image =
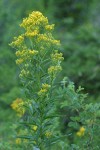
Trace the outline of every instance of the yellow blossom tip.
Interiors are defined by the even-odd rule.
[[[20,138],[16,138],[15,142],[17,145],[21,144],[21,139]]]
[[[38,127],[35,125],[33,125],[31,126],[34,131],[36,131]]]
[[[76,134],[76,135],[80,137],[84,135],[85,131],[85,128],[83,127],[82,126]]]

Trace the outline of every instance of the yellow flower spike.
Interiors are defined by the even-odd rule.
[[[34,11],[30,14],[28,15],[30,16],[24,19],[23,20],[22,24],[20,24],[20,26],[26,28],[24,29],[28,30],[30,29],[31,31],[34,25],[37,26],[41,25],[42,24],[47,25],[48,23],[48,19],[42,15],[42,13],[38,11]]]
[[[21,139],[20,138],[16,138],[15,143],[19,145],[20,143],[21,145]]]
[[[39,78],[40,83],[42,80],[43,82],[46,80],[44,79],[48,79],[48,83],[52,82],[51,81],[49,77],[49,73],[50,75],[53,74],[55,78],[55,76],[58,72],[62,70],[60,63],[54,64],[52,60],[56,60],[59,61],[63,60],[62,54],[60,53],[55,53],[54,51],[55,47],[60,45],[60,41],[54,39],[54,38],[51,31],[52,30],[54,29],[54,25],[49,25],[48,23],[48,19],[42,15],[43,14],[37,11],[36,12],[32,12],[27,18],[25,18],[20,26],[24,28],[25,33],[17,38],[15,38],[15,40],[13,43],[13,45],[19,50],[15,53],[18,58],[16,62],[18,64],[23,64],[20,66],[21,70],[20,77],[22,77],[22,78],[25,82],[24,86],[28,89],[29,89],[29,92],[33,91],[33,93],[37,94],[36,96],[36,100],[38,95],[38,100],[39,100],[37,104],[40,103],[39,107],[42,108],[43,104],[47,104],[49,97],[50,93],[49,90],[51,87],[51,85],[44,83],[43,84],[39,83],[37,87],[33,90],[33,85],[35,80],[33,78],[33,74],[35,79]],[[31,126],[30,124],[30,132],[29,134],[29,129],[27,133],[28,134],[24,134],[24,132],[23,130],[21,135],[30,135],[33,131],[34,140],[33,142],[38,145],[40,144],[42,137],[45,136],[45,138],[48,138],[52,136],[52,133],[49,131],[43,133],[42,131],[39,138],[39,139],[40,140],[35,139],[35,136],[38,130],[39,130],[37,126],[35,125]],[[21,102],[20,104],[16,104],[16,103],[12,105],[13,109],[17,112],[19,116],[22,116],[25,112],[27,107],[23,106],[27,103]],[[37,78],[38,71],[38,70],[34,68],[39,67],[37,66],[41,67],[41,69],[39,73],[39,76]],[[33,97],[31,103],[34,104],[35,96],[33,100]],[[53,65],[48,68],[46,67],[50,64]],[[52,56],[50,54],[54,52],[54,56]],[[38,54],[39,52],[39,54],[36,58],[34,55]],[[42,109],[40,112],[40,117],[42,113]],[[45,65],[45,62],[48,61],[47,65]],[[48,59],[47,55],[50,55]],[[53,58],[51,60],[50,56]],[[41,64],[42,60],[44,60],[43,63],[42,62]],[[42,102],[41,104],[42,100],[44,100],[43,103]],[[30,106],[28,103],[27,106]],[[17,138],[17,142],[18,144],[18,140]],[[44,70],[45,72],[41,71]],[[36,50],[33,49],[37,48],[36,49]],[[46,77],[44,76],[45,74],[46,76]],[[40,142],[38,143],[36,143],[36,142]],[[32,91],[31,89],[32,86]]]
[[[38,127],[35,125],[33,125],[31,126],[34,131],[36,131]]]

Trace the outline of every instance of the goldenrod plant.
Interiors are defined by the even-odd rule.
[[[52,34],[52,30],[54,29],[54,24],[50,25],[49,26],[48,20],[47,18],[43,16],[41,12],[36,11],[36,12],[33,11],[29,16],[28,18],[23,19],[23,22],[19,25],[24,28],[24,33],[14,38],[14,40],[10,45],[15,48],[16,48],[16,55],[17,57],[16,64],[18,64],[20,68],[20,76],[24,89],[25,94],[26,96],[26,100],[24,101],[20,99],[16,99],[11,105],[11,106],[17,113],[17,114],[22,117],[23,115],[27,116],[26,117],[24,121],[24,117],[23,117],[23,121],[21,122],[26,129],[28,133],[20,135],[19,133],[17,140],[16,138],[16,143],[18,144],[22,143],[20,138],[27,139],[26,141],[31,144],[34,145],[34,149],[37,148],[41,150],[43,150],[49,147],[49,149],[51,144],[55,143],[59,136],[57,131],[55,122],[57,121],[57,116],[55,112],[57,107],[56,104],[57,102],[55,97],[54,94],[56,87],[54,84],[56,78],[58,73],[62,70],[61,65],[60,65],[63,59],[64,59],[61,52],[59,52],[60,45],[60,41],[59,40],[55,40]]]
[[[95,150],[99,149],[98,138],[94,136],[94,131],[98,136],[99,125],[100,104],[98,103],[94,104],[88,103],[86,99],[87,95],[80,92],[83,90],[80,86],[76,91],[74,84],[65,77],[58,85],[56,82],[58,75],[62,69],[61,64],[64,58],[61,52],[59,52],[60,48],[60,41],[55,39],[52,34],[54,28],[54,24],[49,25],[48,18],[44,17],[42,13],[37,11],[33,11],[28,17],[24,19],[20,25],[23,29],[23,33],[17,37],[14,38],[14,40],[10,45],[16,49],[16,54],[17,58],[16,63],[20,68],[20,72],[19,76],[21,80],[23,86],[24,94],[24,100],[18,98],[10,105],[17,113],[20,118],[19,125],[17,129],[16,139],[15,141],[19,148],[26,150],[29,148],[31,150],[57,150],[55,149],[64,150],[73,150],[71,149],[80,150],[87,150],[95,148]],[[67,117],[66,126],[63,133],[62,128],[64,124],[62,118],[66,120]],[[60,113],[62,112],[67,112],[67,114]],[[95,147],[95,143],[98,142]],[[66,109],[68,111],[63,111]]]

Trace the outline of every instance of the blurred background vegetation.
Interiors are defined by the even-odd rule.
[[[5,141],[12,136],[12,132],[11,127],[14,120],[15,115],[13,111],[10,106],[13,100],[14,100],[18,97],[22,97],[20,90],[21,85],[20,84],[18,76],[19,70],[15,63],[15,50],[8,46],[11,41],[13,37],[18,35],[20,31],[19,22],[21,24],[22,18],[26,17],[29,13],[36,10],[41,11],[44,15],[48,17],[50,23],[55,23],[55,31],[54,35],[56,38],[61,40],[62,47],[61,50],[64,55],[64,61],[62,65],[64,69],[63,70],[60,78],[62,79],[64,76],[68,76],[69,79],[75,83],[76,87],[80,85],[85,88],[85,92],[89,94],[88,99],[91,102],[95,102],[99,101],[100,97],[100,27],[100,0],[82,0],[84,1],[76,0],[56,0],[58,1],[50,0],[28,0],[30,1],[22,0],[0,0],[0,59],[0,141]]]

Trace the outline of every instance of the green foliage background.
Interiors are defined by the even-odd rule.
[[[64,68],[60,77],[61,79],[65,76],[68,76],[69,79],[75,83],[76,87],[80,85],[85,88],[85,92],[88,93],[88,101],[95,103],[95,102],[99,101],[100,97],[100,38],[100,15],[99,17],[100,11],[100,4],[99,0],[86,0],[82,1],[78,0],[60,0],[56,1],[52,0],[32,0],[28,1],[24,0],[0,0],[0,11],[1,9],[0,16],[0,51],[0,134],[0,141],[4,140],[6,141],[12,136],[12,132],[11,127],[14,120],[15,115],[10,106],[11,102],[18,97],[22,97],[20,90],[21,85],[20,84],[18,76],[19,71],[15,63],[15,50],[10,48],[8,44],[12,41],[12,37],[18,35],[19,29],[19,23],[21,22],[22,18],[27,16],[31,11],[37,10],[42,12],[46,16],[47,16],[50,22],[55,23],[55,36],[61,40],[62,46],[62,51],[64,55],[64,61],[62,65]]]

